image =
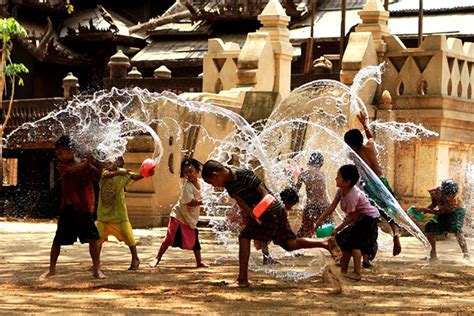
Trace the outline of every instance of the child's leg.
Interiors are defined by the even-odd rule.
[[[361,274],[361,257],[362,257],[360,249],[354,249],[352,250],[352,254],[354,265],[354,272],[355,274],[360,276]]]
[[[456,237],[459,245],[464,255],[464,258],[467,259],[470,257],[466,241],[464,236],[462,232],[460,233],[456,233]]]
[[[352,255],[351,251],[342,251],[342,256],[340,261],[341,265],[341,273],[345,274],[348,272],[348,268],[350,260],[350,259]]]
[[[97,240],[90,240],[89,243],[89,250],[91,258],[93,263],[94,269],[93,274],[95,278],[101,279],[105,278],[105,275],[101,272],[100,267],[100,250],[99,241]]]
[[[308,238],[298,238],[294,239],[291,239],[287,241],[287,246],[286,250],[291,251],[299,249],[308,248],[320,248],[329,249],[327,240],[323,241],[316,240]]]
[[[51,248],[50,255],[50,261],[49,270],[43,273],[38,279],[43,280],[50,276],[51,276],[55,275],[56,271],[56,266],[59,255],[60,253],[61,247],[62,246],[53,244]]]
[[[428,233],[430,232],[426,233],[426,236],[432,248],[431,249],[430,256],[430,260],[435,261],[433,260],[437,260],[436,245],[436,236],[432,233]]]
[[[399,229],[397,225],[392,221],[389,224],[393,233],[393,256],[396,256],[401,253],[401,246],[399,233]]]
[[[239,238],[239,275],[236,281],[236,286],[241,287],[247,287],[249,286],[248,277],[248,265],[250,254],[250,242],[252,242],[248,239],[243,238]]]
[[[207,264],[202,262],[201,251],[199,250],[193,250],[195,256],[197,267],[197,268],[204,267],[210,267]]]
[[[132,259],[131,264],[128,270],[138,270],[140,262],[139,258],[138,258],[136,245],[134,246],[129,246],[130,251]]]
[[[312,229],[311,229],[314,225],[309,215],[309,212],[305,209],[303,212],[302,218],[302,222],[300,227],[297,233],[297,237],[311,237],[312,235]]]
[[[155,259],[150,262],[149,265],[152,267],[156,267],[159,263],[160,262],[162,257],[170,245],[165,239],[161,245],[159,250],[157,254]]]

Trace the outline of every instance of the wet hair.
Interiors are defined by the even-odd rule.
[[[348,131],[347,131],[344,136],[344,141],[351,147],[361,147],[363,144],[363,136],[360,130],[356,129],[352,129]]]
[[[74,144],[72,140],[69,135],[63,135],[56,141],[55,145],[55,149],[59,149],[74,150]]]
[[[351,187],[357,184],[360,178],[360,175],[356,166],[352,164],[347,164],[339,168],[339,172],[341,176],[344,181],[349,181],[351,186]]]
[[[215,172],[217,172],[225,170],[226,168],[224,165],[217,161],[213,160],[209,160],[203,165],[202,172],[202,177],[203,179],[207,179],[212,178],[212,174]]]
[[[290,187],[285,189],[280,193],[280,197],[281,199],[285,204],[285,202],[289,203],[293,205],[297,204],[299,202],[299,198],[298,194],[296,190]]]
[[[320,167],[323,165],[324,161],[324,156],[319,152],[313,152],[310,157],[308,163],[310,165],[312,165]]]
[[[201,170],[201,165],[202,165],[198,160],[191,158],[186,158],[181,161],[180,177],[183,178],[184,176],[184,169],[189,166],[193,166],[197,172],[200,172]]]
[[[443,194],[448,195],[456,195],[458,192],[458,186],[456,182],[452,179],[448,179],[441,182],[441,190]]]

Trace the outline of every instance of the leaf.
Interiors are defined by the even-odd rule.
[[[19,78],[18,83],[19,86],[24,86],[24,82],[22,78]]]
[[[28,68],[21,63],[20,64],[12,63],[13,64],[9,64],[4,67],[4,72],[6,76],[10,76],[16,75],[22,73],[29,73],[29,72]]]

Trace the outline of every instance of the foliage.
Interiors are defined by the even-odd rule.
[[[71,3],[70,0],[66,0],[65,6],[67,10],[67,11],[68,14],[72,14],[74,11],[74,7]]]

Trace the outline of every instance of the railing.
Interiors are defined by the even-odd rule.
[[[176,94],[180,94],[186,92],[202,92],[202,78],[172,78],[168,79],[158,78],[126,79],[114,79],[108,78],[104,80],[104,85],[107,90],[113,87],[121,88],[134,87],[138,87],[149,90],[151,92],[157,92],[168,91],[172,92]]]

